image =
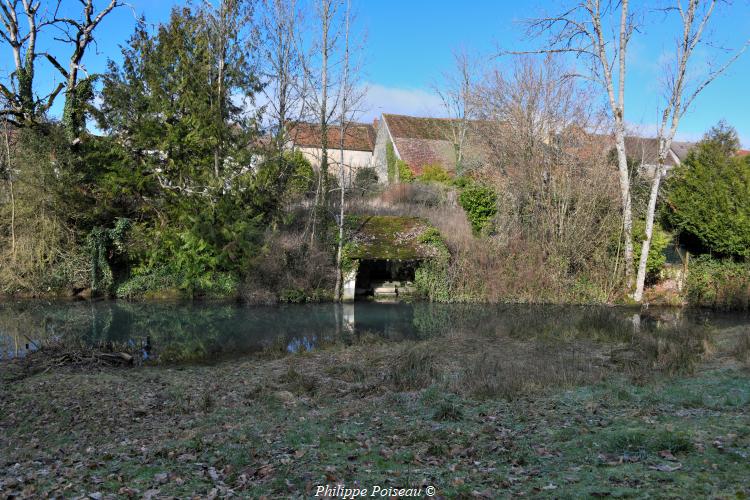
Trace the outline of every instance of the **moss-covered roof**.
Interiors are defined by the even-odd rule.
[[[435,248],[427,242],[422,241],[422,235],[432,227],[426,220],[415,217],[387,216],[351,215],[346,217],[347,239],[347,256],[353,259],[408,260],[420,260],[435,257]]]

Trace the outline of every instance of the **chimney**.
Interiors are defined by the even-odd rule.
[[[378,130],[379,121],[377,117],[373,119],[373,125],[374,129]]]

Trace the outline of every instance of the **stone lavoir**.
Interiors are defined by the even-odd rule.
[[[413,295],[417,292],[414,284],[415,272],[421,264],[435,257],[435,249],[422,237],[433,227],[424,219],[412,217],[351,215],[346,218],[346,224],[349,243],[346,248],[345,254],[343,300],[348,301],[372,298],[379,300],[399,300]]]

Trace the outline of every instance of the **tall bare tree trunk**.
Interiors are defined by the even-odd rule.
[[[219,99],[218,106],[218,111],[219,131],[222,131],[222,126],[224,119],[224,115],[223,108],[224,104],[223,93],[224,68],[225,62],[224,53],[219,61],[218,76],[218,85],[217,94]],[[220,133],[214,152],[214,173],[216,178],[219,179],[220,175],[221,151],[221,142],[222,138]]]
[[[268,101],[269,122],[274,124],[275,134],[272,146],[275,157],[281,164],[282,176],[295,175],[287,170],[291,167],[284,154],[290,140],[295,138],[288,135],[293,129],[290,124],[302,121],[307,107],[308,89],[307,80],[304,76],[308,60],[298,43],[298,35],[301,30],[301,16],[296,0],[262,0],[261,28],[265,34],[263,47],[264,55],[265,77],[270,84],[264,86],[263,90]],[[312,227],[314,216],[314,209],[305,224],[305,236]],[[317,204],[319,190],[316,184],[315,207]],[[311,231],[311,244],[314,240],[314,231]]]
[[[632,200],[630,186],[630,182],[624,138],[624,124],[621,123],[615,126],[621,128],[621,132],[616,132],[616,145],[618,164],[619,184],[620,188],[622,211],[623,239],[623,252],[626,282],[626,289],[629,293],[633,288],[634,254],[633,249],[632,226],[633,222],[632,215]]]
[[[72,29],[75,35],[66,34],[68,42],[73,45],[73,51],[70,57],[67,72],[63,69],[61,64],[52,55],[46,54],[47,58],[58,70],[66,80],[66,99],[63,114],[63,121],[71,141],[79,140],[86,127],[85,118],[86,96],[81,93],[79,77],[79,72],[82,68],[82,61],[89,44],[94,41],[93,32],[103,19],[116,8],[125,5],[119,0],[110,0],[109,4],[95,16],[94,0],[79,0],[83,7],[82,12],[82,20],[78,21],[71,19],[57,19],[58,23],[66,24]]]
[[[650,192],[646,216],[645,231],[645,237],[642,243],[638,269],[636,280],[636,289],[633,297],[635,301],[640,302],[642,301],[645,283],[648,257],[650,250],[650,246],[653,232],[656,204],[660,187],[660,183],[664,173],[664,160],[660,155],[659,162],[652,184]]]
[[[338,240],[336,260],[336,280],[334,294],[335,301],[342,301],[342,284],[343,278],[341,266],[344,242],[345,192],[344,151],[348,107],[347,109],[348,87],[349,57],[349,33],[350,11],[350,0],[347,0],[347,5],[345,23],[345,43],[343,75],[341,86],[342,95],[341,104],[340,135],[340,151],[339,172],[340,194],[340,205],[338,227]]]
[[[329,187],[328,182],[328,110],[327,106],[328,92],[328,64],[330,44],[329,33],[332,11],[331,0],[321,0],[321,75],[321,98],[318,108],[321,139],[321,154],[314,208],[312,220],[311,244],[314,240],[316,226],[327,205]]]
[[[233,0],[222,0],[218,8],[215,30],[214,36],[218,36],[218,50],[217,89],[216,88],[217,100],[217,121],[219,134],[214,150],[214,174],[217,180],[220,178],[221,171],[222,155],[223,127],[225,116],[225,100],[224,91],[225,69],[227,54],[227,38],[229,30],[226,23],[233,22],[228,19],[235,12]]]
[[[624,118],[626,62],[626,58],[628,39],[628,12],[629,4],[628,0],[623,0],[621,4],[621,12],[619,38],[619,48],[618,95],[616,105],[614,102],[613,95],[610,91],[612,110],[615,117],[615,125],[616,145],[618,160],[618,167],[620,182],[623,217],[624,257],[625,263],[626,289],[629,294],[633,287],[633,266],[634,262],[632,232],[632,200],[630,186],[630,182],[625,145],[625,129]],[[601,40],[603,40],[601,24],[598,19],[595,24]],[[602,64],[606,67],[606,58],[603,54],[603,44],[600,49],[602,56]],[[609,74],[608,81],[611,88],[612,78]]]
[[[15,200],[14,185],[11,172],[9,175],[9,186],[11,202],[11,244],[12,260],[15,264],[16,258],[16,233],[15,229],[16,215],[16,205]]]
[[[326,204],[328,199],[328,109],[327,105],[328,95],[328,69],[329,47],[330,11],[331,5],[329,0],[323,0],[322,32],[321,63],[321,83],[322,87],[321,92],[320,115],[321,143],[320,182],[321,190],[318,210],[322,211]]]
[[[679,1],[675,9],[679,12],[683,30],[677,46],[677,59],[674,74],[668,75],[667,101],[658,132],[659,146],[658,167],[653,178],[646,215],[645,236],[642,246],[637,275],[634,299],[639,302],[643,299],[648,257],[652,239],[655,215],[661,181],[666,172],[665,162],[668,155],[681,118],[699,93],[714,80],[728,69],[746,50],[750,44],[750,39],[717,69],[711,70],[696,84],[692,91],[686,91],[689,84],[689,64],[695,50],[700,44],[707,26],[718,0],[703,2],[699,0],[689,0],[685,9]]]

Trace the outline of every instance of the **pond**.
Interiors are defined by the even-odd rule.
[[[460,333],[473,338],[499,338],[519,344],[531,342],[547,346],[551,343],[598,345],[633,344],[634,339],[659,336],[655,349],[666,339],[677,346],[692,345],[681,338],[687,335],[693,342],[710,337],[712,342],[721,344],[722,335],[731,335],[733,346],[750,335],[750,316],[697,310],[669,309],[642,310],[628,307],[525,305],[454,305],[423,303],[397,303],[313,304],[253,307],[230,303],[194,302],[184,303],[104,301],[57,301],[27,300],[0,303],[0,360],[23,356],[49,341],[62,339],[79,341],[91,345],[127,345],[138,348],[150,362],[211,362],[268,349],[295,352],[336,344],[346,345],[364,341],[400,341],[410,339],[442,338]]]

